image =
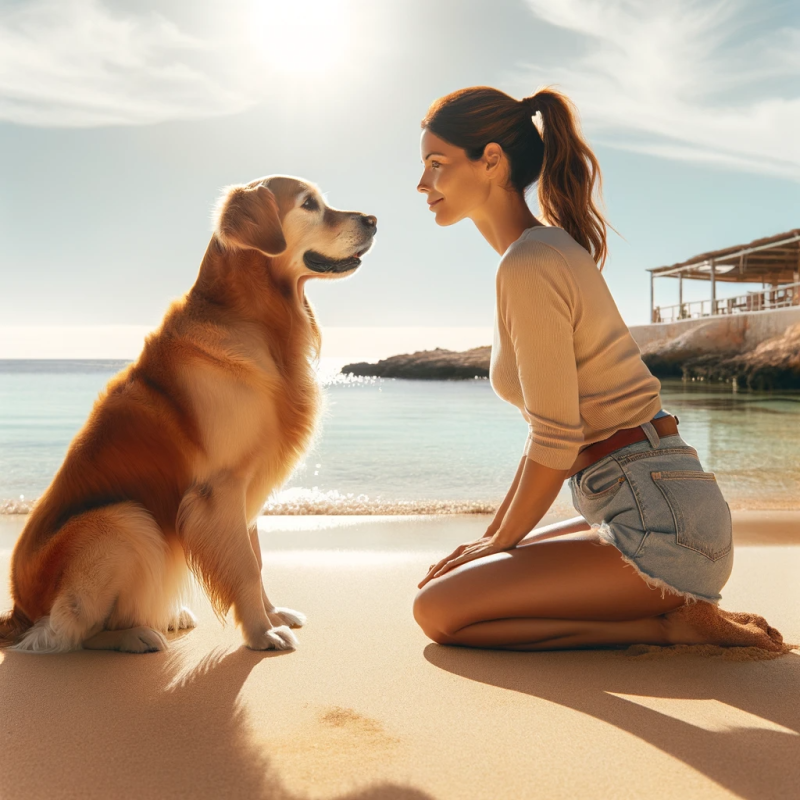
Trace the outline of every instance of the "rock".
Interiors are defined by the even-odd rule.
[[[760,391],[800,389],[800,322],[779,335],[763,342],[750,351],[741,352],[744,342],[730,336],[728,332],[720,333],[719,326],[706,325],[695,328],[671,341],[654,343],[642,350],[642,358],[656,377],[680,377],[686,379],[734,383],[740,388]],[[374,363],[363,362],[346,365],[342,370],[342,374],[422,380],[465,380],[488,377],[491,347],[485,346],[461,352],[439,349],[394,356]]]
[[[345,365],[340,372],[351,375],[422,380],[468,380],[488,377],[491,352],[490,345],[459,352],[439,348],[402,355],[393,356],[374,363],[361,362]]]
[[[714,321],[691,329],[677,338],[666,341],[655,342],[642,349],[642,358],[653,374],[659,377],[682,377],[685,365],[695,359],[710,356],[714,358],[731,357],[741,352],[744,342],[742,334],[738,333],[732,337],[729,331],[723,329]]]
[[[763,342],[749,352],[730,355],[706,354],[687,359],[682,368],[682,374],[685,379],[733,382],[737,387],[760,391],[800,389],[800,322],[788,328],[784,333]]]

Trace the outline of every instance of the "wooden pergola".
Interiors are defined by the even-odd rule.
[[[747,311],[771,310],[800,303],[800,229],[793,229],[786,232],[741,245],[701,254],[681,263],[650,269],[651,322],[657,322]],[[657,277],[677,278],[679,282],[679,303],[673,306],[659,307],[655,305],[654,282]],[[762,291],[719,300],[716,296],[716,282],[762,283]],[[710,299],[706,301],[683,302],[683,279],[710,281]]]

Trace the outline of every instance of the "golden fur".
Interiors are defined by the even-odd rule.
[[[31,651],[62,651],[81,647],[141,652],[166,648],[162,631],[195,625],[192,613],[180,605],[189,569],[196,574],[220,617],[232,608],[247,645],[255,649],[289,649],[297,643],[291,628],[305,621],[301,614],[272,606],[263,588],[255,519],[270,492],[284,483],[309,443],[317,418],[319,399],[312,361],[319,355],[320,333],[303,285],[311,277],[335,277],[352,272],[374,240],[376,218],[326,207],[316,187],[293,177],[274,176],[228,189],[220,202],[214,232],[192,289],[170,307],[159,329],[148,337],[139,359],[112,379],[71,444],[63,465],[33,510],[15,548],[10,569],[14,609],[0,619],[0,643]]]

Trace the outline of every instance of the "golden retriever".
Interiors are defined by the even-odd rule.
[[[64,463],[32,511],[13,553],[11,567],[13,610],[0,618],[0,643],[22,651],[59,652],[82,648],[143,652],[166,649],[166,630],[195,627],[194,615],[180,603],[192,570],[221,619],[231,607],[248,648],[290,650],[298,643],[290,628],[303,625],[303,614],[272,605],[263,587],[256,518],[270,492],[284,483],[311,440],[320,403],[313,362],[319,354],[320,332],[303,287],[309,278],[334,278],[351,274],[374,241],[376,217],[330,208],[314,185],[290,176],[272,176],[226,190],[219,204],[214,231],[192,290],[170,307],[160,327],[147,338],[139,359],[111,380],[69,448]]]

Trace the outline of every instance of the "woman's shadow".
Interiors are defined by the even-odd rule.
[[[800,702],[797,695],[800,682],[800,656],[791,654],[769,662],[737,662],[693,656],[678,656],[653,659],[627,655],[623,652],[574,651],[532,654],[462,649],[431,644],[424,650],[425,658],[436,667],[464,678],[537,697],[596,718],[636,736],[681,761],[742,798],[758,800],[768,797],[796,797],[800,780]],[[726,727],[724,722],[705,729],[615,695],[649,698],[671,698],[683,700],[715,700],[768,722],[762,727],[752,726]],[[736,713],[724,708],[722,716],[735,717]]]
[[[42,656],[0,650],[0,753],[0,796],[6,800],[73,797],[90,798],[240,798],[294,800],[297,796],[287,789],[264,751],[253,738],[238,694],[251,671],[265,659],[265,655],[242,648],[228,653],[216,651],[188,670],[179,646],[166,653],[140,656],[89,652]],[[376,784],[364,790],[339,796],[339,800],[429,800],[429,795],[416,789],[389,784]]]

